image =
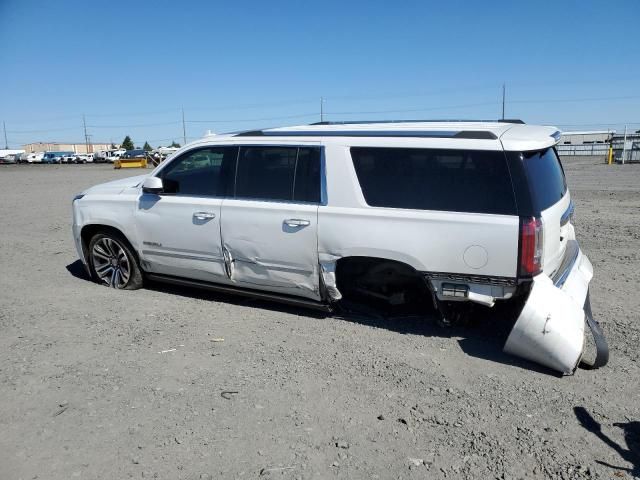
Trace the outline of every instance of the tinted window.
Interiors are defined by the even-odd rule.
[[[351,152],[356,171],[365,199],[369,205],[381,207],[502,214],[517,215],[511,179],[503,152],[488,151],[352,147]]]
[[[236,146],[200,149],[188,152],[177,158],[167,167],[161,171],[164,187],[164,192],[180,195],[209,196],[224,196],[227,192],[227,187],[231,182],[238,150]]]
[[[529,185],[537,211],[545,210],[556,203],[563,197],[566,192],[566,183],[563,171],[559,160],[553,148],[549,148],[545,150],[523,153],[523,161]]]
[[[239,156],[236,180],[236,197],[269,200],[297,201],[306,202],[320,202],[320,150],[316,148],[276,147],[242,147]]]
[[[299,148],[295,177],[294,193],[293,197],[294,201],[320,203],[320,198],[321,175],[320,166],[321,163],[320,158],[321,153],[319,148]]]

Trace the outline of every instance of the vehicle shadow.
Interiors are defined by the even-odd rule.
[[[632,464],[632,468],[611,465],[603,461],[595,460],[600,464],[616,470],[625,471],[634,477],[640,477],[640,421],[613,423],[613,426],[623,429],[625,441],[628,447],[625,448],[614,441],[603,432],[601,426],[587,411],[584,407],[574,407],[574,412],[582,427],[595,435],[611,448],[615,450],[625,461]]]
[[[502,311],[498,311],[489,315],[481,314],[465,325],[445,327],[438,324],[439,314],[430,306],[421,305],[413,309],[405,309],[401,312],[387,311],[378,305],[360,303],[337,306],[333,313],[327,313],[284,304],[235,295],[213,292],[157,282],[146,282],[145,288],[155,291],[181,296],[245,306],[271,311],[321,319],[330,317],[374,328],[384,329],[400,334],[455,339],[464,353],[470,356],[488,361],[517,367],[525,370],[537,372],[554,377],[563,377],[558,372],[503,352],[503,346],[514,322],[507,319]]]
[[[384,329],[401,334],[456,339],[462,351],[469,356],[558,377],[563,376],[554,371],[536,364],[507,354],[502,351],[504,344],[513,324],[504,313],[497,309],[488,313],[477,315],[472,321],[465,324],[448,327],[441,326],[438,322],[439,314],[429,305],[421,305],[403,309],[402,311],[386,310],[378,305],[359,303],[346,303],[338,306],[332,314],[259,299],[157,282],[148,281],[144,284],[146,289],[184,297],[232,304],[320,319],[330,317],[374,328]],[[66,270],[73,276],[81,280],[91,280],[84,268],[80,260],[76,261],[66,266]]]
[[[91,280],[90,276],[87,273],[81,261],[82,260],[76,260],[70,264],[65,267],[68,272],[74,277],[83,280]]]
[[[337,311],[333,317],[375,328],[380,328],[402,334],[455,339],[463,352],[467,355],[492,362],[505,364],[555,377],[562,377],[562,375],[548,368],[503,352],[504,345],[516,319],[510,320],[499,310],[495,312],[480,312],[470,320],[461,325],[443,326],[438,321],[440,316],[433,307],[422,305],[417,311],[408,311],[399,315],[378,311],[368,305],[361,305],[362,313]]]

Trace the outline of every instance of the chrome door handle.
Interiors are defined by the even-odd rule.
[[[284,220],[284,222],[287,226],[292,227],[301,227],[310,225],[310,221],[309,220],[301,219],[288,219]]]
[[[194,212],[193,217],[199,220],[203,220],[212,219],[216,217],[215,213],[209,212]]]

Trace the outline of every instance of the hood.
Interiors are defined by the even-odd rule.
[[[140,175],[112,181],[96,185],[84,191],[83,194],[104,193],[119,193],[128,188],[138,187],[149,174],[143,174],[145,175]]]

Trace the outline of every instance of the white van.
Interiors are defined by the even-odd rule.
[[[93,159],[94,163],[114,163],[118,159],[122,158],[127,151],[123,149],[116,149],[112,150],[105,150],[93,153]]]
[[[34,153],[27,153],[23,154],[21,159],[21,163],[41,163],[44,156],[44,152],[38,152]]]

